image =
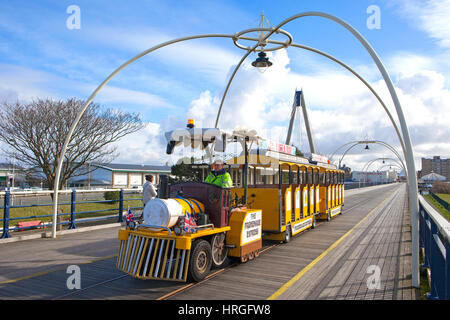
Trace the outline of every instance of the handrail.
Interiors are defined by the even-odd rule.
[[[71,196],[68,202],[59,204],[69,206],[69,212],[58,213],[56,217],[65,217],[69,216],[66,221],[60,221],[55,224],[60,225],[69,225],[69,229],[77,229],[76,222],[99,221],[110,219],[117,217],[117,222],[123,222],[124,202],[138,200],[141,198],[125,198],[124,191],[128,191],[127,195],[131,196],[135,192],[141,194],[143,190],[134,189],[117,189],[95,190],[95,192],[116,191],[119,193],[119,199],[107,200],[100,200],[76,201],[76,195],[82,193],[78,190],[68,190]],[[48,218],[54,215],[45,213],[26,216],[16,216],[10,217],[11,210],[22,208],[53,207],[53,203],[42,204],[14,205],[12,202],[13,199],[20,199],[25,198],[22,193],[18,195],[17,192],[7,190],[2,197],[2,203],[0,203],[0,212],[3,211],[3,216],[1,220],[2,224],[0,238],[11,238],[10,231],[21,231],[36,228],[36,226],[23,227],[13,226],[9,223],[24,220]],[[104,203],[118,204],[118,206],[111,205],[111,208],[105,207],[94,210],[88,210],[93,208],[81,208],[77,205],[94,204],[92,203],[106,204]],[[128,207],[132,210],[139,210],[144,208],[139,206],[137,207]],[[80,218],[80,214],[90,216],[93,218]],[[42,227],[50,226],[53,224],[45,222]],[[53,193],[53,191],[46,191],[47,195]],[[114,215],[103,216],[109,212]],[[40,195],[33,194],[39,200]],[[31,201],[27,198],[26,201]],[[82,190],[86,192],[88,190]]]
[[[427,202],[423,196],[419,195],[419,199],[422,205],[429,215],[430,217],[437,226],[442,235],[446,238],[447,241],[450,241],[450,222],[446,219],[438,212]]]
[[[419,233],[420,245],[424,250],[424,260],[423,267],[430,270],[430,291],[427,295],[428,299],[441,300],[450,299],[450,268],[449,264],[450,260],[450,222],[446,219],[438,212],[419,194]]]
[[[118,192],[121,190],[126,191],[130,191],[141,192],[143,188],[137,188],[115,189],[108,189],[88,190],[80,189],[72,188],[74,189],[59,190],[58,193],[61,194],[68,194],[72,192],[72,190],[76,190],[78,194],[79,193],[94,193],[109,192],[113,191],[114,192]],[[18,191],[10,190],[11,194],[14,193],[14,195],[28,195],[45,194],[49,194],[49,195],[54,193],[54,190],[36,190]],[[0,196],[4,196],[6,193],[6,191],[0,191]]]

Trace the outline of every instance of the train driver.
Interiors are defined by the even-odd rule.
[[[224,165],[222,160],[218,159],[216,159],[211,166],[211,171],[206,178],[205,181],[207,183],[213,184],[223,188],[231,188],[233,184],[232,181],[230,174],[225,170]]]

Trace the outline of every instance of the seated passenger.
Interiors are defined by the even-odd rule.
[[[211,166],[211,171],[206,178],[205,181],[207,183],[213,184],[223,188],[231,188],[232,186],[232,180],[230,174],[224,169],[223,162],[222,160],[216,159]]]

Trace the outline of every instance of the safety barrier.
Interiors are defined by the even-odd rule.
[[[430,291],[427,295],[429,299],[433,299],[446,300],[450,298],[450,223],[426,201],[423,197],[419,195],[419,204],[420,210],[419,217],[420,245],[424,250],[424,262],[423,267],[429,269],[430,273]]]
[[[345,184],[344,182],[345,190],[348,190],[357,188],[361,188],[379,185],[395,183],[396,182],[360,182],[356,181],[348,182],[346,180]]]
[[[141,195],[142,191],[138,189],[122,189],[86,190],[74,190],[62,190],[58,193],[64,195],[70,195],[70,202],[58,203],[58,205],[70,205],[70,212],[58,213],[58,221],[64,216],[69,216],[68,221],[59,221],[56,225],[69,225],[68,229],[77,229],[77,222],[91,222],[105,220],[110,220],[117,216],[117,222],[123,222],[123,216],[124,208],[132,210],[139,210],[144,208],[140,206],[133,207],[125,206],[126,202],[140,200],[140,198],[124,198],[124,193],[127,192]],[[51,196],[53,191],[42,191],[37,193],[23,192],[12,192],[8,190],[0,194],[3,198],[3,206],[0,207],[3,211],[3,217],[2,234],[0,238],[7,238],[11,237],[10,231],[21,231],[36,228],[34,225],[26,226],[10,226],[10,222],[20,220],[40,219],[54,216],[52,214],[48,214],[28,216],[17,216],[11,217],[11,209],[18,208],[52,207],[52,203],[43,204],[13,205],[12,202],[13,196],[19,196],[24,197],[28,195],[34,196],[38,194],[42,195]],[[90,194],[95,193],[103,193],[109,191],[119,192],[119,199],[109,200],[77,201],[77,194],[81,194],[86,193]],[[76,211],[77,205],[82,204],[87,204],[90,203],[117,203],[119,206],[105,209],[85,211]],[[91,218],[76,219],[79,214],[94,216]],[[111,212],[112,215],[104,216],[96,216],[94,214]],[[42,224],[42,226],[52,226],[52,221],[46,224]],[[117,212],[116,215],[112,213]]]

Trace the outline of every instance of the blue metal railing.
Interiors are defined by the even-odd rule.
[[[429,269],[430,273],[430,291],[427,295],[428,299],[450,300],[450,223],[442,216],[421,196],[419,196],[419,219],[420,241],[420,247],[424,249],[424,262],[423,267]]]
[[[68,221],[57,222],[57,225],[69,225],[68,229],[76,229],[77,227],[76,222],[81,220],[77,219],[77,215],[83,214],[94,215],[97,213],[117,212],[117,222],[123,222],[123,215],[124,203],[128,201],[139,200],[139,198],[124,198],[124,189],[114,190],[119,192],[119,200],[104,200],[82,201],[76,201],[77,192],[74,188],[71,192],[70,202],[64,203],[60,203],[57,205],[70,205],[70,212],[60,213],[57,214],[58,217],[66,216],[70,216]],[[10,232],[15,231],[32,229],[40,226],[15,226],[11,227],[10,224],[12,221],[44,218],[54,216],[51,214],[35,215],[31,216],[11,217],[11,209],[18,208],[47,207],[51,207],[53,204],[42,204],[20,205],[11,205],[11,193],[9,189],[4,194],[4,201],[3,205],[0,209],[3,209],[3,231],[0,238],[10,238],[11,236]],[[76,205],[80,204],[97,203],[115,203],[118,202],[118,207],[97,210],[85,211],[76,211]],[[81,222],[88,222],[106,220],[111,219],[111,216],[97,216],[92,218],[83,218]],[[135,207],[128,207],[132,210],[138,210],[143,209],[143,206],[139,206]]]

